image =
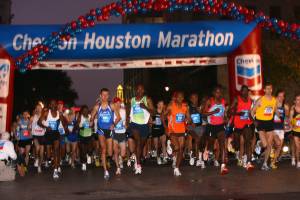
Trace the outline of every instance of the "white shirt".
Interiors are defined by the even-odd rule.
[[[0,140],[0,161],[7,160],[9,159],[7,158],[10,158],[14,160],[18,159],[17,158],[16,152],[15,152],[13,143],[11,141],[5,140]]]

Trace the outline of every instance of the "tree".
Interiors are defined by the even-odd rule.
[[[78,96],[75,90],[71,88],[72,86],[72,80],[68,77],[66,73],[62,71],[38,70],[33,70],[25,73],[16,72],[15,76],[14,95],[14,116],[19,113],[23,111],[24,109],[32,111],[36,103],[39,101],[46,103],[51,99],[63,100],[67,105],[73,105]]]
[[[266,80],[270,81],[274,85],[275,91],[280,88],[286,91],[287,102],[292,103],[293,100],[296,93],[300,93],[300,48],[299,42],[289,40],[276,37],[271,39],[269,38],[263,38],[263,64],[265,81]]]

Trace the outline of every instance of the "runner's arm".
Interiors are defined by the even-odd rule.
[[[46,120],[48,112],[48,109],[46,108],[45,107],[42,111],[41,115],[38,121],[38,125],[41,127],[49,130],[50,128],[44,125],[43,122],[45,120]]]
[[[261,102],[261,98],[259,98],[255,103],[252,109],[251,110],[251,115],[254,119],[254,117],[256,113],[257,108],[260,106]]]
[[[90,125],[93,126],[95,118],[99,108],[99,104],[96,104],[93,108],[92,113],[91,111]]]
[[[219,112],[218,110],[212,111],[210,112],[208,111],[210,106],[210,100],[208,99],[205,104],[203,113],[201,114],[207,116],[212,115]]]

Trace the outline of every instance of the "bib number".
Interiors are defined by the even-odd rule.
[[[28,130],[24,130],[23,133],[24,138],[25,137],[29,137],[29,131]]]
[[[180,123],[184,122],[185,117],[184,114],[180,113],[176,114],[176,123]]]
[[[115,130],[120,130],[124,129],[124,126],[123,121],[121,121],[115,126]]]
[[[300,127],[300,120],[296,120],[296,126],[299,127]]]
[[[196,114],[192,114],[191,117],[193,123],[195,124],[199,124],[201,122],[200,118],[200,114],[198,113]]]
[[[155,125],[159,126],[162,125],[162,122],[160,117],[156,117],[155,120]]]
[[[273,108],[271,107],[266,107],[264,111],[264,115],[268,116],[272,115],[273,112]]]
[[[100,120],[104,123],[109,123],[111,118],[112,117],[108,114],[104,114],[101,119],[103,120]]]
[[[49,126],[53,131],[57,130],[57,121],[49,121]]]
[[[135,105],[133,107],[133,114],[138,114],[143,113],[143,111],[139,104]]]
[[[248,120],[249,118],[249,111],[247,110],[242,110],[243,114],[243,115],[240,116],[240,119],[243,120]]]

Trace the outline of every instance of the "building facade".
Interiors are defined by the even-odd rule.
[[[146,90],[150,96],[160,98],[160,96],[165,99],[169,99],[171,92],[178,89],[181,90],[188,91],[187,94],[194,91],[199,92],[201,96],[208,95],[214,86],[218,84],[223,86],[225,97],[228,97],[228,81],[227,66],[210,66],[208,67],[188,67],[168,69],[161,68],[155,69],[132,69],[124,70],[124,91],[125,99],[128,99],[134,95],[134,87],[137,83],[141,83],[145,85]],[[275,17],[279,19],[283,19],[292,22],[300,22],[300,0],[239,0],[233,1],[253,9],[256,11],[262,11],[271,17]],[[195,13],[177,12],[175,13],[162,13],[139,15],[131,15],[123,17],[123,23],[159,23],[178,22],[204,20],[219,19],[218,17],[210,16],[201,13],[193,14]],[[164,89],[167,85],[170,89],[170,91],[166,93]],[[264,35],[268,38],[272,39],[267,32]],[[163,94],[158,97],[156,96],[159,94]]]
[[[11,0],[1,0],[0,3],[0,24],[10,24],[12,19],[11,6]]]

